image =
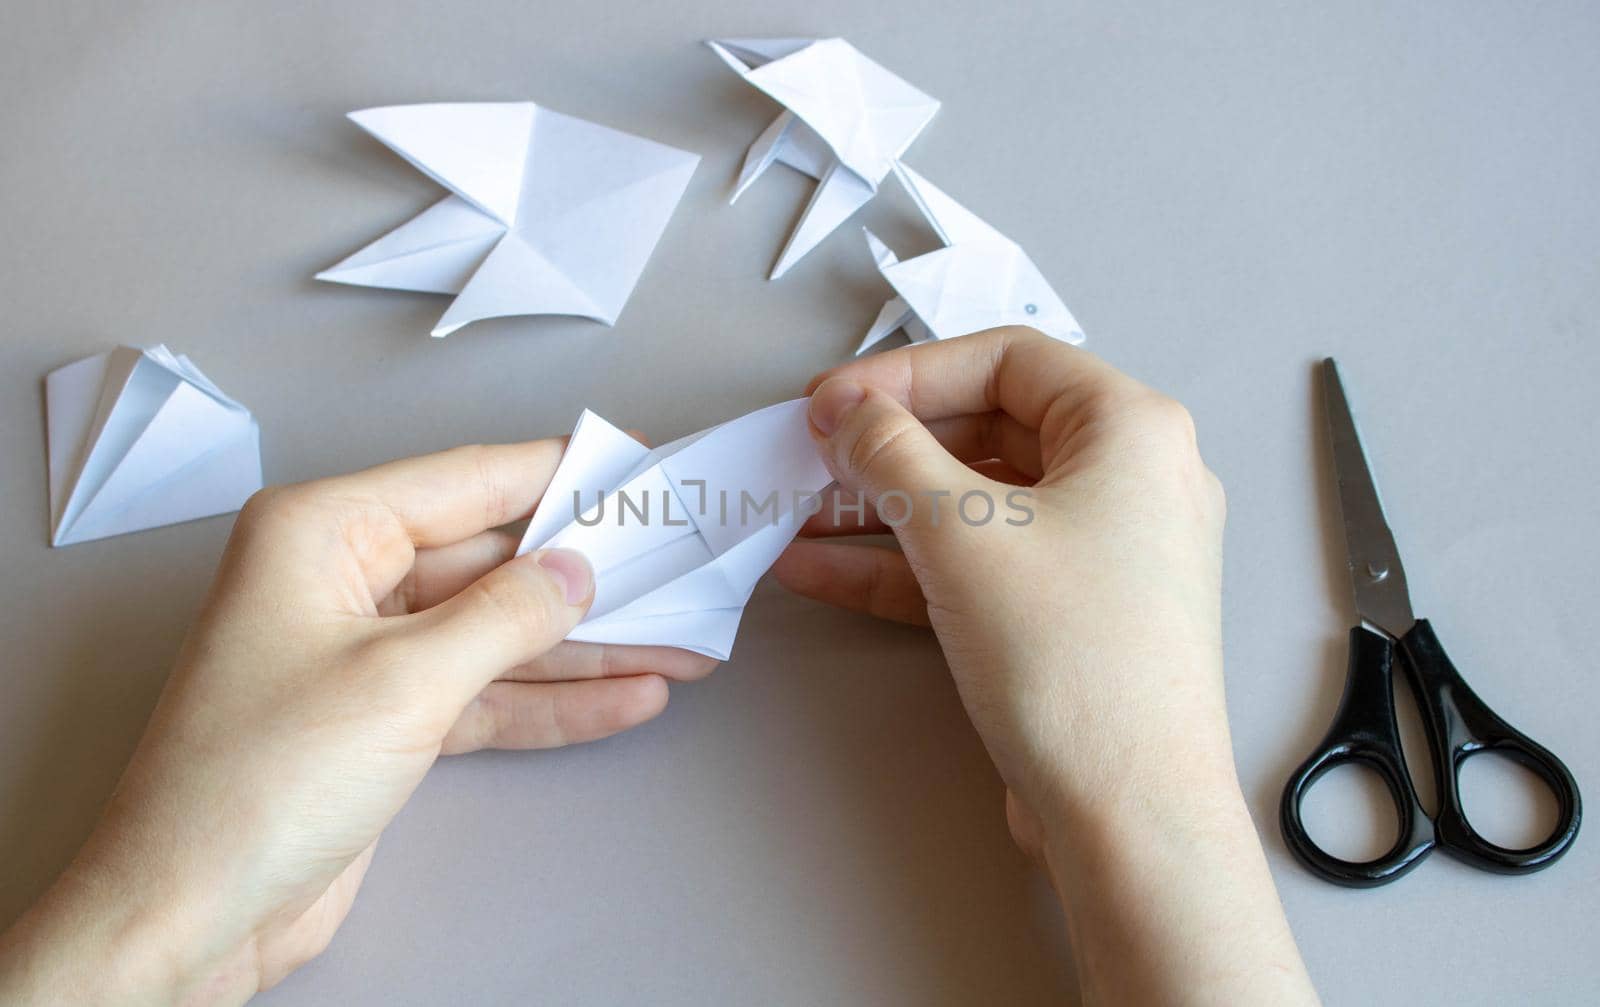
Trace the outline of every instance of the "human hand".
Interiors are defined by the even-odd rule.
[[[865,523],[827,502],[775,569],[780,580],[801,594],[888,618],[933,626],[971,718],[1011,791],[1030,807],[1080,804],[1130,776],[1144,788],[1147,774],[1197,759],[1231,766],[1221,678],[1220,594],[1223,493],[1199,456],[1193,425],[1182,407],[1080,350],[1018,329],[1004,329],[874,356],[829,371],[812,382],[811,418],[827,462],[846,496],[861,493],[898,525],[890,530],[871,506]],[[902,550],[815,541],[820,535],[894,531]]]
[[[264,491],[248,503],[235,526],[212,590],[108,809],[78,858],[45,897],[0,942],[0,1002],[239,1003],[323,950],[350,906],[380,835],[438,756],[488,748],[544,748],[599,738],[654,718],[667,704],[667,680],[703,677],[716,662],[679,650],[561,642],[592,602],[592,574],[577,553],[553,551],[512,558],[517,541],[497,527],[530,514],[556,467],[563,441],[463,448],[342,477]]]
[[[1201,459],[1192,422],[1184,408],[1080,350],[1025,329],[1009,328],[890,351],[836,368],[811,382],[812,430],[848,504],[867,498],[867,522],[828,501],[774,568],[779,580],[799,594],[891,619],[933,626],[964,705],[1007,787],[1007,818],[1021,847],[1043,860],[1063,901],[1086,999],[1113,1002],[1297,1002],[1315,1000],[1273,890],[1234,772],[1223,691],[1219,617],[1224,493]],[[893,530],[901,550],[816,540],[824,536]]]

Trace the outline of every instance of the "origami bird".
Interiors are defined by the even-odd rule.
[[[331,282],[458,295],[430,334],[440,338],[478,319],[529,314],[576,315],[614,325],[700,159],[687,152],[525,102],[395,105],[352,112],[349,118],[452,193],[417,216],[316,277]]]
[[[941,104],[867,57],[843,39],[726,39],[707,42],[712,50],[747,81],[786,107],[749,148],[730,202],[736,199],[776,160],[820,181],[768,278],[780,276],[871,198],[896,161],[934,117]]]
[[[805,518],[821,509],[819,494],[832,480],[809,435],[805,398],[771,406],[651,450],[592,412],[584,412],[519,546],[519,555],[535,548],[570,548],[583,552],[595,571],[595,597],[588,614],[567,638],[578,641],[679,647],[726,660],[753,587],[798,531]]]
[[[955,337],[1010,323],[1030,326],[1055,339],[1077,344],[1086,338],[1080,326],[1023,249],[904,164],[896,162],[894,172],[946,247],[903,261],[868,229],[862,229],[881,274],[897,293],[886,302],[855,354],[861,353],[900,328],[914,342]]]

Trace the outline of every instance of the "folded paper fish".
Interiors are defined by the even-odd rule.
[[[698,163],[698,155],[524,102],[407,105],[375,108],[350,113],[351,120],[453,193],[403,225],[317,276],[332,282],[457,295],[431,334],[440,338],[475,320],[504,316],[546,314],[583,316],[614,325]]]
[[[568,639],[590,642],[678,647],[725,660],[729,655],[743,610],[759,579],[775,561],[809,515],[821,507],[819,494],[832,482],[808,432],[805,399],[773,405],[652,450],[590,411],[584,412],[518,550],[520,555],[536,548],[571,548],[585,554],[596,574],[595,604]]]
[[[188,358],[159,345],[144,350],[124,346],[60,368],[46,377],[47,439],[52,545],[62,546],[233,511],[262,486],[258,425],[246,408],[220,391]]]
[[[897,162],[893,170],[946,247],[903,261],[869,230],[863,229],[880,272],[897,293],[886,303],[855,353],[859,354],[899,329],[914,342],[949,338],[1003,325],[1028,325],[1055,339],[1075,344],[1085,340],[1082,328],[1022,248],[905,165]]]
[[[872,197],[897,160],[939,111],[940,103],[867,57],[843,39],[726,39],[707,42],[720,58],[749,82],[786,108],[750,146],[730,202],[737,199],[773,162],[782,162],[820,181],[769,277],[778,278]]]

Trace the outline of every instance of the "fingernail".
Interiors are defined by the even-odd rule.
[[[809,416],[812,423],[824,436],[832,436],[852,410],[862,402],[866,395],[866,387],[844,378],[829,378],[812,394],[809,407]]]
[[[580,605],[588,598],[592,590],[593,574],[590,565],[584,556],[576,551],[564,549],[553,549],[540,553],[537,563],[562,586],[566,603],[572,606]]]

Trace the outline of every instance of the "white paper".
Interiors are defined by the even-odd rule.
[[[867,57],[841,38],[792,39],[724,39],[707,42],[722,60],[750,83],[783,105],[785,109],[749,148],[730,202],[737,199],[772,163],[781,162],[819,180],[817,190],[778,258],[769,278],[779,277],[871,198],[894,164],[937,113],[940,103]]]
[[[237,510],[262,485],[258,425],[245,407],[225,395],[187,359],[158,346],[142,350],[125,346],[63,367],[46,377],[47,435],[52,546],[62,546]]]
[[[831,480],[808,432],[805,398],[774,405],[650,451],[590,411],[581,416],[561,462],[525,533],[518,554],[545,547],[574,549],[584,554],[596,572],[596,593],[592,610],[568,638],[588,642],[672,646],[726,660],[743,610],[757,582],[791,540]]]
[[[950,338],[999,326],[1016,324],[1030,326],[1053,338],[1075,344],[1085,340],[1081,327],[1023,249],[901,162],[893,170],[946,247],[902,262],[871,230],[863,230],[879,271],[897,293],[886,303],[856,351],[858,355],[899,329],[914,342]]]
[[[542,314],[577,315],[614,325],[698,165],[699,156],[526,102],[405,105],[351,112],[352,120],[453,194],[316,277],[331,282],[457,295],[431,334],[441,338],[475,320],[505,316]]]

